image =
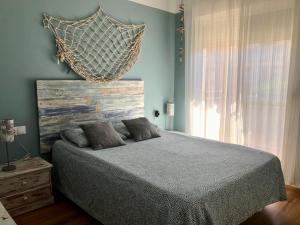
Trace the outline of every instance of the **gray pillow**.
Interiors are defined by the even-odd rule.
[[[121,121],[113,123],[113,126],[115,130],[119,133],[123,140],[126,140],[128,138],[132,138],[132,135],[131,134],[125,125]]]
[[[123,140],[127,140],[128,139],[127,136],[126,136],[115,129],[118,133],[122,139]]]
[[[115,131],[113,127],[111,122],[97,122],[97,123],[81,125],[79,126],[83,129],[88,141],[91,145],[94,150],[98,150],[102,149],[115,147],[124,145],[126,144],[122,139],[117,131]]]
[[[77,127],[79,128],[67,129],[62,131],[61,134],[60,133],[62,139],[65,140],[65,139],[70,142],[76,145],[77,146],[82,148],[90,146],[90,145],[84,132],[81,128]]]
[[[124,124],[120,121],[115,121],[113,122],[112,123],[112,124],[114,128],[119,134],[123,140],[127,140],[128,138],[132,138],[131,134],[130,133]],[[83,124],[92,124],[96,122],[104,122],[103,120],[101,121],[96,121],[85,123]],[[82,132],[84,133],[83,130]],[[81,129],[80,127],[79,129]]]
[[[143,117],[139,118],[130,120],[122,120],[122,121],[128,129],[132,135],[135,141],[140,141],[149,139],[154,138],[160,137],[160,135],[158,132],[157,128],[151,124],[147,118]]]

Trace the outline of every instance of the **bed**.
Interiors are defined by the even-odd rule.
[[[76,147],[69,143],[62,141],[57,141],[52,150],[55,179],[55,183],[61,192],[94,217],[106,225],[220,225],[237,225],[270,203],[286,199],[284,184],[279,160],[275,156],[256,150],[234,145],[220,143],[166,132],[162,132],[162,137],[135,143],[129,143],[124,146],[98,151]]]
[[[269,204],[286,199],[286,195],[283,177],[279,159],[273,155],[257,150],[235,145],[222,143],[173,133],[161,130],[161,137],[139,142],[127,141],[127,145],[98,151],[87,148],[79,148],[69,142],[61,140],[55,140],[55,144],[48,149],[52,149],[52,160],[54,167],[54,184],[61,192],[88,213],[106,225],[238,225],[249,217]],[[43,126],[47,126],[47,130],[54,132],[54,128],[73,123],[60,120],[54,126],[53,119],[47,119],[53,123],[45,124],[45,119],[40,113],[40,119],[44,123],[40,125],[40,130],[44,131]],[[39,112],[43,112],[44,103],[50,96],[44,98],[38,97]],[[43,82],[43,89],[48,90],[45,84]],[[126,117],[130,117],[130,113],[126,113]],[[113,112],[113,119],[117,119]],[[41,136],[42,143],[45,137]],[[40,87],[40,93],[44,93]],[[45,144],[51,145],[50,141]],[[52,134],[48,137],[56,136]]]

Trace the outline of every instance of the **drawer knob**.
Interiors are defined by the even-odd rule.
[[[23,200],[28,200],[28,198],[29,197],[25,196],[24,195]]]

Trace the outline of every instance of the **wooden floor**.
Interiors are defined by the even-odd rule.
[[[103,225],[92,218],[73,203],[62,196],[57,194],[55,204],[14,218],[18,225]],[[300,189],[292,187],[287,187],[288,201],[281,202],[273,204],[268,206],[262,211],[256,214],[240,225],[300,225]]]

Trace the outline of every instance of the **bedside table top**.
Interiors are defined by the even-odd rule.
[[[15,166],[16,164],[16,170],[11,171],[7,172],[0,171],[0,180],[3,179],[15,176],[40,170],[52,168],[52,164],[51,164],[39,157],[34,157],[27,160],[20,160],[13,163]],[[4,164],[0,166],[2,167],[6,164]]]
[[[16,225],[16,223],[14,221],[10,216],[0,201],[0,224],[3,225]]]

